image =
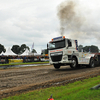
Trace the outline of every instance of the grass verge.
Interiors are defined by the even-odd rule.
[[[21,65],[34,64],[41,64],[50,63],[48,62],[29,62],[27,63],[21,63],[9,64],[0,64],[0,66],[11,65]]]
[[[96,90],[91,90],[90,88],[98,84],[100,84],[100,76],[96,77],[95,77],[87,79],[80,81],[78,81],[73,83],[67,84],[64,86],[60,86],[52,87],[44,89],[36,90],[32,92],[25,93],[23,94],[10,97],[2,99],[3,100],[47,100],[50,96],[52,93],[53,95],[54,100],[100,100],[100,89]]]

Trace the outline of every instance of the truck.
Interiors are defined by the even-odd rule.
[[[80,68],[82,66],[86,66],[92,68],[96,66],[100,65],[100,53],[83,52],[79,52],[78,49],[78,41],[76,40],[69,39],[64,37],[66,36],[62,36],[54,38],[47,44],[48,53],[49,57],[49,63],[54,66],[55,69],[59,69],[62,66],[70,65],[71,68]]]

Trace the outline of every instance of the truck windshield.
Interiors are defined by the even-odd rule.
[[[64,40],[51,42],[49,44],[49,48],[50,50],[57,49],[65,47],[65,38]]]

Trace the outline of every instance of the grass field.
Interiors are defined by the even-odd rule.
[[[64,86],[58,86],[44,89],[36,90],[32,92],[25,93],[23,94],[10,97],[2,99],[3,100],[47,100],[50,96],[52,93],[53,95],[54,100],[100,100],[100,89],[96,90],[91,90],[90,88],[96,85],[100,84],[100,76],[92,78],[91,78],[80,81],[75,82],[73,83],[67,84]]]

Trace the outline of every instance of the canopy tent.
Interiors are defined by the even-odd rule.
[[[34,55],[34,53],[30,52],[29,51],[28,55]]]
[[[38,56],[42,54],[34,53],[34,56]]]
[[[26,48],[25,52],[19,56],[25,56],[29,55],[29,50]]]
[[[4,54],[3,50],[0,55],[0,56],[4,55]]]
[[[8,50],[4,53],[1,54],[4,55],[10,55],[14,56],[18,54],[15,54],[9,47]]]
[[[34,54],[35,53],[30,53],[30,51],[26,48],[25,52],[24,53],[19,55],[14,53],[9,47],[8,50],[4,53],[3,51],[0,55],[1,56],[2,55],[6,56],[10,55],[11,56],[22,56],[35,55],[41,55],[36,53]]]

